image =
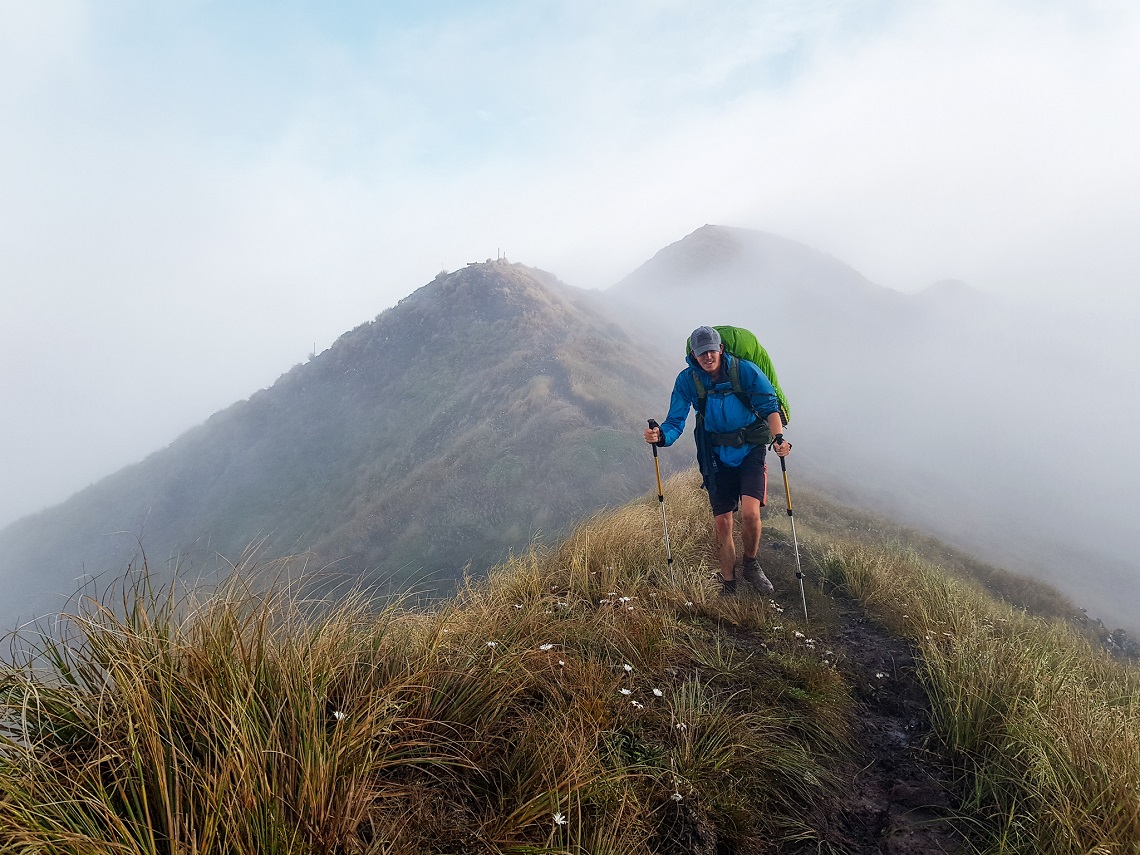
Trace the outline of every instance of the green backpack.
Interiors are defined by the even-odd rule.
[[[755,364],[771,383],[776,393],[779,404],[781,418],[784,425],[790,424],[790,413],[786,397],[779,385],[777,377],[767,352],[753,333],[746,329],[732,326],[714,326],[720,335],[726,351],[738,359],[744,359]],[[739,370],[729,372],[733,392],[744,401],[745,397],[740,383]],[[703,405],[707,392],[698,377],[694,377],[699,402],[698,411],[703,412]],[[690,342],[686,339],[686,356],[690,351]]]

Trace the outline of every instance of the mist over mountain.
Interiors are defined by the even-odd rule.
[[[1136,416],[1110,360],[1074,322],[991,301],[964,282],[945,280],[909,295],[878,286],[842,262],[794,241],[752,230],[707,225],[662,250],[606,293],[628,314],[635,306],[642,328],[681,360],[684,337],[698,324],[732,324],[751,328],[768,349],[792,408],[793,464],[812,484],[842,498],[929,530],[982,557],[1055,583],[1093,613],[1136,631],[1140,584],[1132,524],[1140,474],[1127,436]]]
[[[346,333],[329,349],[289,371],[272,386],[214,415],[161,451],[95,484],[56,507],[19,521],[0,532],[0,575],[7,593],[5,619],[59,607],[84,573],[120,572],[144,550],[153,569],[180,563],[182,575],[212,574],[238,559],[249,544],[263,540],[262,556],[307,553],[310,568],[330,579],[391,579],[423,589],[447,590],[469,561],[479,571],[542,532],[553,535],[588,512],[646,491],[652,476],[639,426],[666,386],[658,358],[643,353],[632,337],[588,306],[591,298],[541,271],[497,260],[440,276],[373,320]]]
[[[550,274],[499,259],[440,276],[263,390],[211,417],[161,451],[94,484],[65,502],[0,530],[0,576],[3,622],[57,609],[84,574],[119,573],[145,549],[150,565],[208,577],[236,562],[250,543],[261,544],[261,556],[303,553],[313,574],[333,582],[359,578],[446,592],[468,563],[477,573],[539,533],[552,537],[591,511],[652,489],[652,461],[639,435],[647,417],[663,418],[673,377],[684,365],[683,342],[697,324],[734,324],[754,330],[769,351],[791,403],[792,479],[927,530],[981,557],[1051,581],[1096,615],[1136,632],[1140,577],[1132,546],[1131,515],[1140,478],[1134,455],[1126,456],[1128,400],[1095,351],[1064,319],[1044,319],[994,303],[965,283],[947,279],[910,295],[879,286],[839,260],[802,244],[763,232],[709,225],[666,247],[606,292],[588,292],[566,286]],[[660,455],[666,472],[694,464],[691,434]],[[1075,431],[1090,439],[1074,461],[1069,443]]]

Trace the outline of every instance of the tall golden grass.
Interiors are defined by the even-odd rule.
[[[58,629],[25,639],[20,657],[0,675],[0,851],[27,853],[643,853],[719,843],[740,848],[815,837],[811,816],[837,785],[828,770],[844,750],[849,696],[841,678],[821,657],[795,646],[769,600],[753,597],[718,600],[707,503],[689,475],[668,482],[673,569],[665,565],[656,497],[597,516],[555,549],[534,548],[466,585],[454,599],[428,612],[351,596],[336,604],[310,603],[287,585],[258,586],[263,575],[240,573],[213,593],[196,595],[153,589],[145,572],[127,578],[115,596],[86,602]]]

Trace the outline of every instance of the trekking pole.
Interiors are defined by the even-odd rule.
[[[658,456],[658,448],[656,444],[652,444],[652,450],[655,467],[659,502],[661,511],[667,560],[670,571],[672,571],[673,558],[672,559],[666,518],[663,493]],[[654,419],[649,419],[648,424],[651,429],[660,430],[659,424]]]
[[[794,544],[796,565],[796,576],[800,582],[805,621],[809,621],[804,584],[804,576],[802,569],[794,520],[792,501],[786,466],[785,457],[780,457],[780,461],[783,477],[787,502],[787,514],[790,521]]]

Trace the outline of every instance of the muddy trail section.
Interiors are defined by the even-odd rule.
[[[914,653],[909,643],[884,628],[859,603],[834,589],[827,595],[831,608],[819,641],[837,652],[837,665],[848,683],[854,701],[850,728],[855,753],[837,772],[843,784],[840,794],[813,820],[822,840],[805,847],[784,848],[780,851],[802,855],[809,853],[833,853],[837,855],[960,855],[975,851],[953,826],[955,797],[950,771],[928,747],[931,742],[930,704],[919,680]],[[790,610],[800,606],[799,584],[794,578],[792,544],[775,541],[769,545],[778,597]]]

